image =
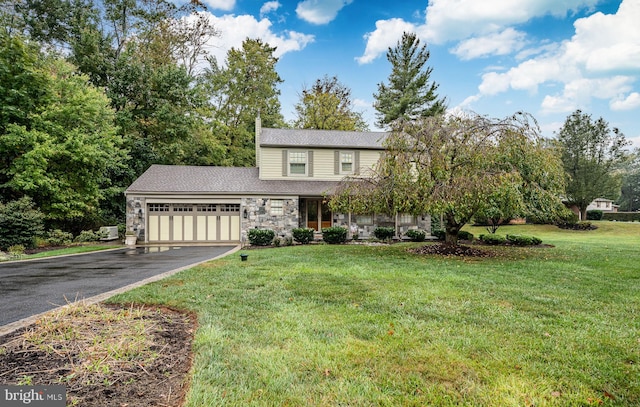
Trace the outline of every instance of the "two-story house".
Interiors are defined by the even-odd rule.
[[[256,167],[179,166],[153,165],[125,190],[127,205],[127,230],[135,230],[140,241],[147,243],[245,242],[247,230],[254,228],[271,228],[280,236],[290,235],[293,228],[308,227],[319,231],[324,227],[339,225],[348,227],[363,237],[369,236],[377,225],[396,226],[401,232],[413,227],[430,231],[430,218],[426,216],[399,215],[392,217],[376,214],[346,214],[332,213],[325,199],[344,177],[362,174],[375,165],[384,149],[383,143],[387,133],[262,128],[259,118],[256,122]]]

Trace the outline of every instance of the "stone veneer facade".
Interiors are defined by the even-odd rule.
[[[276,235],[282,237],[291,236],[293,229],[300,227],[299,204],[299,198],[276,199],[282,201],[282,214],[274,215],[271,212],[271,204],[274,198],[256,198],[248,197],[242,199],[241,208],[242,216],[241,223],[241,241],[247,242],[247,233],[249,229],[257,228],[266,229],[272,229]]]

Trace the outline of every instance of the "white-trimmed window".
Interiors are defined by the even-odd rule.
[[[289,160],[289,175],[294,175],[307,176],[307,151],[289,151],[288,162]]]
[[[405,225],[414,223],[414,216],[410,214],[401,214],[399,217],[399,223],[401,224],[405,224]]]
[[[283,200],[275,199],[271,199],[270,206],[270,214],[273,216],[284,215],[283,204]]]
[[[352,174],[354,171],[354,153],[350,151],[340,151],[340,174]]]
[[[369,214],[370,215],[355,215],[355,223],[358,225],[372,225],[373,223],[373,215]]]

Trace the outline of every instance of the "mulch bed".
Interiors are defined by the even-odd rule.
[[[145,341],[154,358],[141,362],[120,361],[110,367],[108,372],[98,369],[78,369],[88,364],[82,355],[87,351],[87,336],[91,337],[91,330],[98,332],[101,328],[98,321],[82,338],[65,340],[47,347],[24,339],[38,330],[38,323],[0,337],[0,383],[8,385],[24,384],[39,385],[65,385],[67,390],[67,405],[76,405],[88,407],[122,407],[179,406],[183,404],[186,393],[192,358],[191,349],[196,318],[189,314],[164,308],[143,307],[146,312],[130,323],[143,323],[147,330]],[[132,306],[102,305],[107,309],[122,310]],[[118,341],[117,335],[112,340]]]
[[[462,245],[431,244],[408,250],[409,252],[417,254],[428,255],[454,256],[459,257],[494,257],[495,253],[478,248]]]

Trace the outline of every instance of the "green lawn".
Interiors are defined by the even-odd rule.
[[[116,297],[114,301],[164,304],[197,311],[200,324],[195,336],[193,376],[187,406],[465,406],[640,406],[640,224],[598,222],[598,230],[586,232],[562,231],[552,226],[508,226],[497,232],[537,235],[553,248],[493,248],[501,257],[476,259],[442,258],[412,255],[406,249],[416,244],[399,244],[387,247],[317,245],[246,251],[250,259],[242,263],[237,254],[187,271]],[[483,228],[467,228],[478,236]]]

